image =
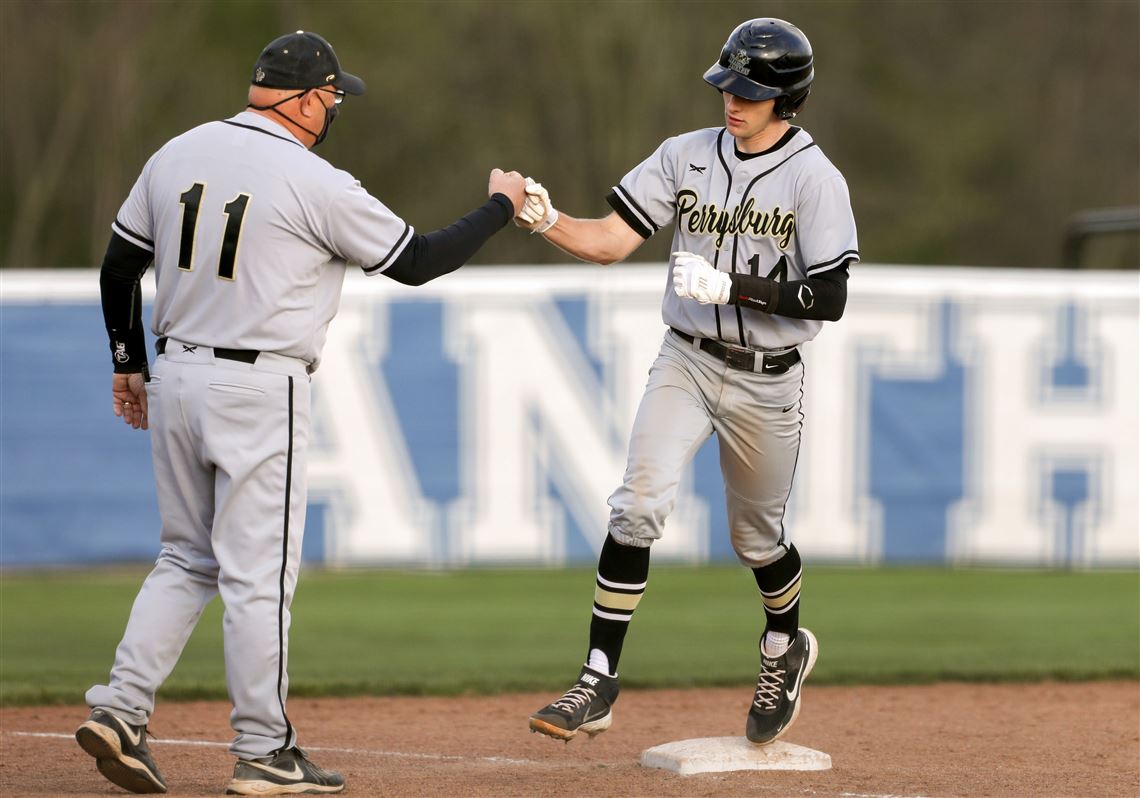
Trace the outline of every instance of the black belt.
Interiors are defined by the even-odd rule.
[[[698,348],[726,363],[729,367],[747,371],[754,371],[766,374],[776,375],[785,373],[801,360],[800,352],[794,348],[782,353],[766,353],[724,343],[715,339],[701,338]],[[673,333],[692,344],[697,338],[670,326]],[[756,359],[759,355],[762,359],[761,368],[756,368]]]
[[[237,361],[249,364],[253,364],[257,359],[261,353],[256,350],[242,350],[214,347],[213,352],[215,357],[224,359]],[[156,351],[160,355],[165,353],[166,346],[168,339],[165,337],[159,337],[156,342]],[[196,346],[186,345],[182,345],[192,351],[197,348]]]

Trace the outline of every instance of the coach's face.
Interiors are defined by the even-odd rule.
[[[725,125],[730,134],[740,140],[746,141],[763,135],[772,123],[778,121],[774,111],[775,99],[757,101],[750,100],[722,91],[725,115]]]

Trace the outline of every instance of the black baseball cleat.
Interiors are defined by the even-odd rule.
[[[530,718],[529,723],[531,730],[560,740],[569,741],[581,731],[592,737],[606,730],[611,726],[613,714],[612,708],[619,691],[619,680],[585,666],[577,682],[557,700],[536,712]]]
[[[783,735],[793,724],[799,713],[803,682],[814,667],[818,653],[818,643],[813,634],[806,629],[800,628],[787,651],[779,657],[771,658],[765,652],[762,637],[761,648],[761,671],[759,675],[754,699],[747,718],[746,735],[749,741],[761,745],[771,743]]]
[[[117,786],[134,793],[167,793],[167,786],[148,750],[145,725],[133,726],[104,709],[93,709],[88,720],[75,731],[76,741],[84,751],[96,759],[97,768],[104,777]]]
[[[324,770],[310,761],[302,749],[294,747],[279,752],[267,761],[249,760],[239,760],[235,765],[233,778],[227,787],[226,794],[241,795],[321,794],[339,793],[345,789],[345,779],[340,773]]]

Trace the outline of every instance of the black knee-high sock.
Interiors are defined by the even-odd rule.
[[[765,612],[767,630],[786,633],[793,639],[799,626],[800,593],[802,574],[802,565],[800,556],[794,545],[789,545],[787,553],[779,559],[765,566],[753,569],[754,576],[762,596]]]
[[[615,674],[627,630],[634,611],[644,592],[648,575],[650,556],[650,548],[621,545],[608,534],[600,556],[589,639],[589,649],[600,649],[608,657],[610,674]]]

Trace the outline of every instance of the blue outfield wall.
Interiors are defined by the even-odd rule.
[[[1140,276],[1084,272],[1077,287],[1065,272],[859,266],[851,281],[847,314],[804,348],[806,372],[804,441],[785,526],[806,557],[838,563],[919,562],[1135,566],[1140,559]],[[303,554],[312,562],[449,567],[487,563],[550,564],[594,561],[604,535],[608,495],[622,479],[629,428],[664,328],[659,313],[665,266],[468,269],[415,290],[350,273],[319,371],[314,376],[314,444],[309,458],[310,500]],[[152,560],[158,551],[158,519],[147,434],[127,429],[111,412],[109,359],[93,271],[43,272],[0,272],[0,566],[17,567]],[[655,557],[692,562],[731,559],[715,437],[698,451]]]

